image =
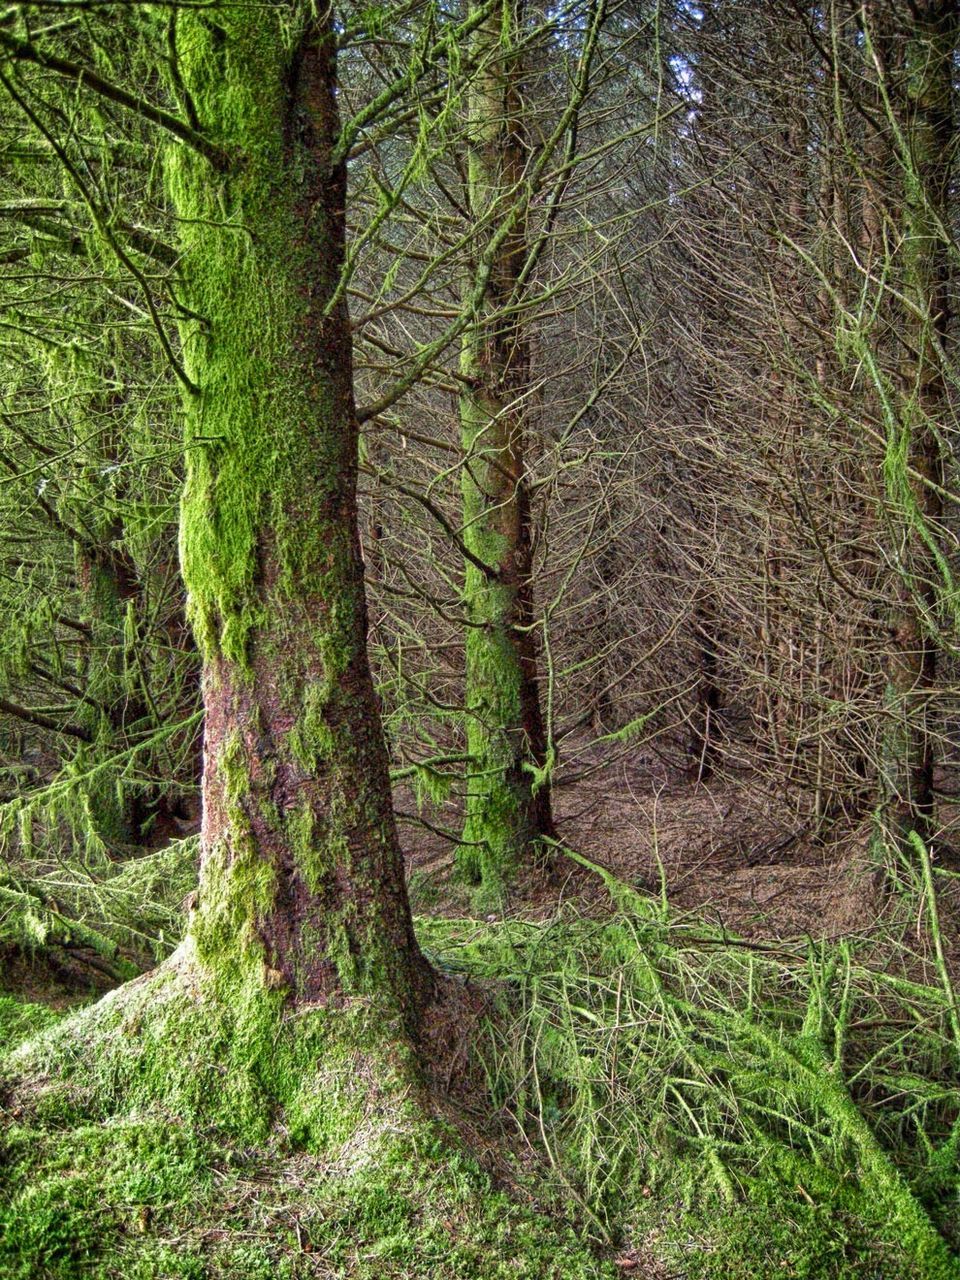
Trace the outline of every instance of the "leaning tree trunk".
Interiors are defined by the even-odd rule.
[[[220,170],[180,147],[171,167],[170,191],[182,224],[186,303],[199,320],[182,328],[187,373],[198,388],[188,414],[187,475],[181,515],[181,555],[190,613],[202,657],[205,730],[201,880],[192,929],[199,957],[220,978],[284,992],[300,1003],[361,993],[411,1026],[431,976],[414,939],[392,809],[385,746],[366,653],[366,612],[357,521],[356,479],[358,438],[347,311],[336,295],[344,249],[345,162],[335,151],[339,134],[332,18],[310,18],[311,5],[289,4],[181,11],[178,30],[182,80],[203,126],[224,155]]]
[[[521,305],[522,271],[526,256],[525,229],[521,218],[512,233],[503,238],[493,262],[478,319],[463,339],[460,368],[464,381],[460,400],[464,540],[471,557],[466,563],[466,712],[470,773],[460,865],[469,877],[496,891],[539,837],[552,835],[547,740],[539,696],[533,614],[531,513],[524,459],[524,422],[529,391],[530,358]],[[523,131],[516,0],[504,0],[503,12],[494,10],[475,32],[474,56],[479,65],[468,93],[470,211],[478,227],[506,212],[519,197],[528,152]]]
[[[934,755],[930,705],[937,674],[936,615],[940,604],[943,560],[939,545],[943,461],[940,439],[947,398],[943,359],[948,320],[948,200],[953,134],[953,61],[957,39],[957,0],[925,0],[915,8],[904,50],[903,125],[900,156],[904,177],[902,275],[905,300],[899,380],[899,420],[889,428],[885,475],[899,533],[895,550],[898,573],[887,673],[887,709],[890,724],[884,741],[884,824],[892,840],[902,843],[914,830],[927,839],[934,817]]]

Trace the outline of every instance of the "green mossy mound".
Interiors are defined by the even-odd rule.
[[[291,1011],[278,999],[216,1001],[208,995],[186,947],[167,964],[8,1053],[2,1065],[4,1127],[0,1143],[0,1274],[7,1280],[251,1280],[262,1277],[408,1277],[462,1280],[502,1277],[602,1280],[616,1271],[597,1258],[573,1224],[537,1211],[525,1194],[500,1187],[429,1105],[399,1037],[373,1017],[368,1003]]]

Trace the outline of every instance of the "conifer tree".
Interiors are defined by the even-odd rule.
[[[349,992],[368,994],[412,1018],[431,983],[413,934],[392,810],[386,755],[366,654],[366,615],[356,507],[357,432],[348,317],[339,285],[344,249],[346,155],[337,107],[335,38],[330,14],[309,3],[290,2],[263,8],[221,6],[214,22],[202,11],[181,13],[177,34],[178,79],[207,141],[207,156],[190,147],[170,148],[168,189],[184,229],[183,268],[189,311],[203,320],[184,322],[188,469],[182,506],[181,555],[192,623],[202,655],[205,722],[201,880],[194,929],[199,952],[214,968],[235,967],[305,1003]]]
[[[186,424],[186,476],[180,518],[180,560],[202,671],[204,754],[201,883],[190,926],[194,950],[217,991],[243,989],[308,1003],[354,994],[368,995],[411,1031],[433,981],[414,939],[391,803],[386,753],[366,655],[366,613],[356,509],[357,428],[349,322],[342,288],[347,158],[364,120],[338,118],[334,17],[310,0],[277,0],[265,6],[228,3],[158,14],[149,6],[131,6],[124,27],[135,53],[126,60],[101,58],[98,39],[85,43],[82,30],[33,37],[27,21],[0,30],[6,93],[40,136],[64,180],[89,211],[94,241],[138,279],[168,373],[181,388]],[[171,247],[175,278],[157,289],[136,266],[131,249],[147,238],[109,191],[86,178],[90,163],[75,164],[57,116],[44,114],[35,84],[80,86],[81,100],[138,120],[153,139],[166,138],[159,160],[177,243]],[[99,573],[117,567],[93,556],[87,578],[97,571],[90,626],[117,629],[124,591],[103,591]],[[123,75],[138,61],[163,65],[164,75],[135,88]],[[409,84],[403,73],[375,105],[384,110]]]
[[[464,459],[461,470],[464,540],[473,557],[465,562],[466,643],[466,719],[469,771],[461,864],[469,875],[495,889],[524,854],[533,854],[538,838],[553,835],[547,739],[538,686],[532,571],[533,558],[529,484],[525,459],[525,428],[531,390],[525,305],[528,251],[525,206],[512,231],[500,242],[479,303],[477,321],[464,335],[461,354],[460,418]],[[478,228],[503,215],[521,196],[530,149],[522,90],[523,6],[515,0],[505,0],[476,28],[473,51],[477,66],[468,91],[468,188],[470,211]]]

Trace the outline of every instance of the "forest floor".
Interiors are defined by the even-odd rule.
[[[591,868],[561,857],[551,881],[535,875],[523,879],[505,911],[505,918],[548,921],[568,913],[603,919],[611,910],[610,890],[598,870],[662,903],[672,922],[711,929],[718,940],[814,948],[822,944],[859,948],[870,966],[934,988],[942,982],[934,936],[918,882],[891,891],[888,877],[870,852],[874,828],[872,816],[857,826],[842,822],[824,838],[803,798],[749,776],[703,781],[633,753],[612,769],[600,766],[589,754],[576,762],[576,783],[554,790],[554,813],[562,843],[587,859]],[[843,1260],[828,1248],[820,1264],[790,1258],[759,1263],[746,1245],[738,1266],[719,1260],[716,1272],[701,1254],[687,1270],[680,1251],[660,1250],[661,1233],[655,1225],[615,1260],[625,1274],[659,1280],[706,1275],[855,1277],[927,1276],[923,1264],[908,1264],[903,1272],[867,1255]],[[421,829],[407,834],[407,852],[415,909],[454,921],[470,913],[470,897],[456,876],[449,844]],[[936,885],[936,934],[954,985],[960,984],[960,877],[952,849],[934,850],[934,865],[945,872]],[[455,831],[461,819],[455,801],[436,814],[437,824]],[[949,830],[960,822],[960,809],[940,806]],[[960,1225],[960,1203],[954,1194],[951,1237]],[[955,1134],[960,1097],[950,1102]],[[410,795],[403,796],[399,807],[412,805]],[[485,918],[492,923],[500,918],[493,910]],[[686,1246],[696,1254],[693,1237]]]
[[[692,915],[743,939],[873,939],[902,915],[903,902],[883,891],[883,875],[870,858],[873,818],[867,817],[857,828],[842,823],[831,836],[816,837],[813,817],[803,799],[751,776],[703,781],[638,754],[625,758],[612,768],[599,767],[590,756],[578,758],[575,783],[554,790],[554,812],[561,841],[619,879],[654,897],[665,896],[673,915]],[[431,914],[460,915],[469,907],[469,897],[455,876],[449,843],[426,830],[402,828],[414,895]],[[609,900],[601,880],[579,865],[561,859],[551,884],[536,876],[522,880],[510,903],[510,914],[538,917],[554,912],[564,901],[603,905]],[[937,887],[942,937],[956,977],[960,977],[960,876],[949,875]],[[441,811],[436,821],[448,830],[456,830],[461,816],[454,802]],[[929,940],[921,915],[915,932],[918,953],[929,958]],[[960,805],[940,814],[944,822],[960,827]],[[934,857],[955,871],[953,855]],[[410,809],[411,799],[405,793],[397,807]]]
[[[282,1127],[266,1146],[241,1152],[204,1132],[199,1149],[170,1156],[177,1177],[113,1170],[105,1184],[93,1161],[64,1153],[102,1140],[96,1125],[70,1132],[61,1118],[22,1132],[17,1157],[26,1171],[45,1143],[53,1144],[12,1206],[32,1204],[32,1236],[17,1217],[13,1252],[0,1251],[2,1280],[257,1279],[270,1275],[338,1280],[638,1277],[642,1280],[934,1280],[960,1276],[955,1250],[960,1243],[960,1100],[956,1088],[956,1006],[945,992],[933,932],[955,979],[960,971],[960,877],[938,876],[935,931],[918,881],[892,894],[870,859],[870,825],[819,841],[801,808],[749,778],[701,783],[633,753],[611,770],[577,761],[578,781],[555,792],[558,829],[581,863],[561,855],[552,880],[529,876],[506,908],[478,910],[454,872],[449,843],[406,823],[411,896],[423,944],[434,961],[458,980],[508,992],[505,1016],[481,1050],[480,1086],[454,1087],[459,1128],[477,1160],[412,1159],[400,1138],[373,1173],[332,1183],[329,1163],[292,1148]],[[0,1023],[18,1035],[113,985],[62,953],[47,965],[10,953],[1,982],[34,1012],[0,1007]],[[169,1138],[142,1135],[142,1115],[122,1120],[137,1162]],[[109,1256],[77,1226],[95,1212],[111,1223]],[[437,827],[457,828],[454,804],[427,814]],[[411,813],[415,799],[401,793],[397,808]]]

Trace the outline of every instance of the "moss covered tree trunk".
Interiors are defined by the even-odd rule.
[[[937,666],[936,621],[943,579],[939,535],[943,473],[942,420],[948,404],[943,362],[949,315],[949,218],[947,206],[954,132],[953,61],[957,44],[957,0],[924,0],[915,7],[904,49],[901,161],[904,175],[902,273],[905,302],[899,378],[900,419],[890,430],[885,470],[899,530],[895,554],[898,597],[893,610],[887,677],[889,726],[884,743],[884,823],[893,840],[902,841],[914,830],[927,839],[934,816],[934,733],[928,719]]]
[[[469,877],[496,891],[539,837],[553,834],[548,771],[548,745],[539,697],[533,611],[531,513],[524,459],[524,423],[530,391],[530,358],[522,311],[522,270],[527,255],[523,219],[502,241],[492,266],[478,321],[463,339],[460,367],[466,381],[460,400],[463,465],[464,540],[473,557],[466,565],[466,698],[468,753],[471,761],[461,866]],[[478,229],[477,242],[519,196],[529,152],[524,134],[518,46],[520,31],[518,0],[507,0],[476,29],[473,51],[479,67],[468,90],[470,211]]]
[[[170,191],[182,223],[187,305],[201,319],[184,325],[184,354],[190,378],[199,389],[189,408],[186,481],[181,518],[181,556],[192,624],[202,653],[205,732],[201,881],[192,930],[199,957],[221,978],[281,991],[302,1004],[364,994],[411,1027],[432,980],[413,933],[392,809],[386,754],[366,653],[366,613],[356,503],[357,435],[348,316],[343,301],[334,299],[344,250],[345,163],[336,150],[339,132],[332,23],[305,2],[183,11],[179,19],[180,77],[203,129],[225,157],[219,172],[196,154],[179,147],[171,167]]]

